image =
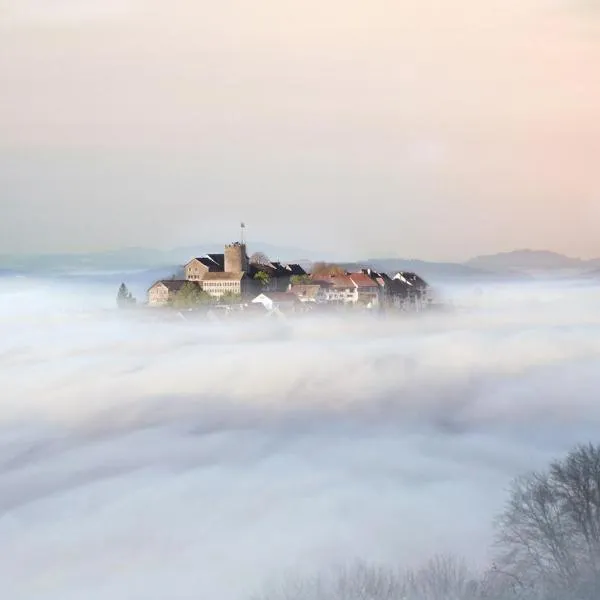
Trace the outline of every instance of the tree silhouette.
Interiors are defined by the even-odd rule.
[[[421,568],[415,571],[368,564],[361,561],[318,573],[312,577],[285,580],[271,587],[261,594],[253,596],[252,600],[483,600],[484,596],[483,582],[475,575],[471,573],[462,560],[449,556],[435,557]]]
[[[295,285],[310,284],[312,281],[310,275],[305,274],[303,275],[292,275],[290,279],[290,284]]]
[[[344,268],[339,265],[331,263],[321,262],[317,262],[313,264],[311,272],[313,276],[322,276],[341,275],[345,274]]]
[[[227,291],[220,297],[219,301],[224,304],[235,304],[241,302],[241,295],[235,293],[231,291]]]
[[[196,283],[191,281],[185,283],[175,295],[172,302],[172,306],[176,308],[191,308],[211,303],[214,299]]]
[[[135,304],[136,302],[135,298],[132,295],[125,284],[126,283],[121,283],[117,295],[117,304],[119,308],[123,308],[131,306]]]
[[[266,266],[270,265],[270,260],[266,254],[262,252],[254,252],[250,258],[250,263],[254,265],[261,266]]]
[[[258,282],[264,290],[270,283],[271,279],[270,275],[265,271],[262,271],[262,270],[257,272],[254,276],[254,280]]]
[[[514,483],[508,503],[498,521],[498,544],[500,549],[498,569],[521,582],[524,587],[540,589],[543,598],[574,598],[578,600],[591,600],[597,598],[600,587],[600,446],[589,445],[576,447],[562,460],[553,462],[546,471],[533,473],[517,479]]]

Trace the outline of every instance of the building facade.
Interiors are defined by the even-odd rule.
[[[323,292],[324,301],[337,304],[356,304],[358,300],[358,290],[356,285],[349,276],[345,275],[333,275],[321,277],[316,277],[312,282],[321,285]]]
[[[360,305],[369,308],[393,307],[404,310],[418,310],[431,302],[431,292],[427,283],[415,273],[400,272],[392,277],[384,273],[378,273],[368,268],[355,272],[344,272],[338,268],[336,273],[308,277],[305,270],[298,264],[286,264],[276,261],[271,261],[263,255],[263,261],[250,262],[243,238],[241,242],[234,242],[225,246],[223,254],[215,253],[193,258],[184,266],[185,280],[158,280],[148,291],[148,305],[157,306],[168,305],[186,282],[192,282],[218,301],[225,296],[236,297],[246,301],[262,293],[261,303],[268,304],[277,296],[282,303],[286,298],[290,303],[294,299],[308,308],[305,303],[343,305]],[[276,295],[292,291],[291,295]]]
[[[243,273],[247,274],[249,270],[249,259],[246,251],[246,247],[245,243],[235,242],[225,246],[224,253],[224,264],[223,271],[230,273]]]
[[[356,273],[349,273],[348,277],[349,277],[356,287],[357,298],[357,302],[368,307],[379,307],[381,295],[382,297],[381,287],[371,274],[364,271]]]
[[[213,272],[208,272],[199,283],[203,290],[213,297],[219,299],[225,296],[245,296],[249,291],[248,287],[250,282],[245,273]]]
[[[294,294],[302,303],[322,303],[326,301],[325,286],[317,283],[310,284],[298,284],[290,286],[290,292]]]
[[[185,274],[185,278],[190,281],[201,281],[205,275],[210,272],[218,272],[224,270],[224,254],[208,254],[201,257],[196,257],[190,260],[184,267]]]
[[[173,300],[175,296],[183,287],[185,285],[189,283],[187,280],[161,280],[153,284],[148,291],[148,304],[151,306],[166,306]]]

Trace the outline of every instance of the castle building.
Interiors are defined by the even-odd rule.
[[[243,296],[249,291],[250,281],[244,272],[208,272],[199,283],[205,292],[218,299],[225,295]]]
[[[223,254],[209,254],[191,259],[185,266],[185,276],[187,280],[198,282],[205,291],[215,298],[219,298],[226,293],[242,296],[263,291],[279,291],[284,292],[289,289],[291,277],[295,275],[305,275],[306,273],[299,264],[283,264],[279,262],[269,262],[265,264],[251,264],[248,256],[245,241],[231,243],[225,246]],[[259,271],[263,271],[269,276],[269,282],[264,286],[254,279]]]
[[[245,227],[242,223],[242,234],[241,241],[225,245],[223,254],[215,253],[193,258],[184,266],[185,280],[196,283],[206,292],[218,300],[225,295],[246,296],[263,291],[287,291],[293,276],[306,274],[300,265],[289,265],[271,261],[267,264],[251,264],[248,256],[243,234]],[[167,303],[177,291],[173,290],[166,290],[163,282],[157,282],[149,295],[149,303],[157,305]],[[268,277],[268,283],[261,282],[254,277],[262,270]]]
[[[209,254],[191,259],[185,266],[185,280],[162,280],[155,283],[148,291],[148,304],[154,306],[170,305],[186,283],[192,282],[219,302],[224,296],[240,297],[247,302],[249,298],[256,296],[256,301],[266,306],[276,298],[285,299],[297,298],[301,303],[355,305],[359,304],[369,308],[394,308],[402,310],[420,310],[432,303],[429,285],[415,273],[400,272],[392,277],[385,273],[378,273],[367,268],[360,271],[326,275],[311,275],[309,281],[300,278],[303,283],[294,282],[294,276],[305,276],[307,272],[299,265],[266,260],[251,263],[248,257],[245,243],[241,241],[225,245],[223,254]],[[267,277],[258,277],[259,272]]]
[[[208,254],[204,256],[192,258],[185,266],[185,279],[191,281],[201,281],[208,272],[221,272],[225,270],[224,266],[225,262],[225,254]]]
[[[231,273],[243,273],[247,274],[249,270],[249,259],[247,255],[245,243],[235,242],[225,246],[224,253],[224,272]]]
[[[187,280],[198,282],[202,289],[215,298],[219,299],[224,295],[242,296],[251,291],[251,283],[249,275],[250,267],[245,244],[241,242],[234,242],[225,246],[223,254],[210,254],[200,257],[195,257],[185,265],[185,276]]]

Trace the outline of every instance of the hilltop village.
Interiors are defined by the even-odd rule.
[[[157,281],[149,288],[147,306],[152,307],[171,307],[187,309],[205,307],[280,313],[318,311],[339,308],[374,310],[420,311],[431,304],[430,286],[415,273],[399,272],[392,275],[365,268],[355,272],[349,272],[336,264],[314,263],[310,273],[298,264],[287,264],[269,260],[265,255],[258,253],[249,258],[244,241],[225,245],[223,254],[209,254],[192,258],[183,268],[182,277]]]

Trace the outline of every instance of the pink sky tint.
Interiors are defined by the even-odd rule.
[[[0,77],[4,83],[0,106],[0,190],[4,198],[0,223],[0,252],[35,246],[42,250],[153,244],[150,232],[157,222],[168,222],[165,244],[178,245],[191,230],[200,239],[227,230],[242,217],[255,225],[255,235],[277,241],[280,236],[301,245],[317,211],[323,231],[310,241],[327,249],[333,238],[353,254],[372,255],[393,249],[402,256],[457,259],[480,253],[524,247],[548,248],[579,256],[600,256],[595,219],[600,191],[596,174],[600,145],[600,16],[577,3],[534,0],[360,2],[356,0],[203,3],[181,0],[167,3],[151,0],[105,8],[94,17],[95,4],[70,1],[0,0],[0,55]],[[112,224],[114,211],[122,213],[118,231]],[[294,209],[294,224],[283,217]]]

